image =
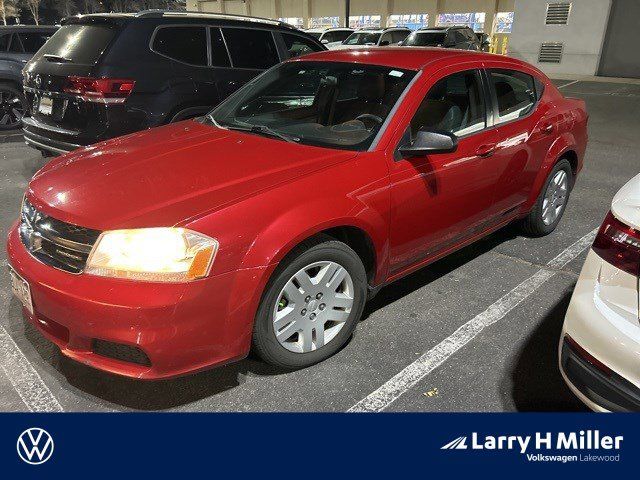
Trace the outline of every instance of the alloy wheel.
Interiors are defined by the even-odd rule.
[[[561,213],[566,203],[568,190],[568,177],[565,170],[558,170],[547,187],[544,197],[542,208],[542,219],[545,225],[550,225],[554,223]]]
[[[301,269],[289,279],[278,296],[273,312],[273,327],[278,342],[287,350],[298,353],[307,353],[318,349],[332,341],[344,326],[349,317],[354,301],[354,285],[351,276],[344,267],[333,261],[320,261],[311,264]]]
[[[9,90],[0,89],[0,126],[3,128],[16,128],[20,126],[22,118],[25,112],[25,109],[22,101],[16,93]]]

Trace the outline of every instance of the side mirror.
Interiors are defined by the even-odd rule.
[[[399,149],[400,154],[404,157],[409,157],[424,156],[429,154],[454,152],[457,148],[458,141],[456,136],[452,133],[444,131],[423,129],[417,132],[413,141],[406,145],[402,145]]]
[[[323,44],[327,44],[329,43],[327,39],[322,39],[321,42]]]
[[[401,41],[397,43],[398,46],[402,46],[404,45],[404,41]]]
[[[390,45],[390,42],[388,40],[384,40],[380,42],[379,46],[386,46]]]

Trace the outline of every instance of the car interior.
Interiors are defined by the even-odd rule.
[[[345,146],[356,146],[374,137],[414,73],[379,67],[369,67],[365,69],[349,65],[334,68],[312,69],[308,71],[297,67],[240,105],[235,116],[243,123],[264,125],[303,139]]]

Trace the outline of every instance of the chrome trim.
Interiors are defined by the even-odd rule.
[[[31,139],[25,136],[24,138],[27,145],[32,147],[39,148],[61,154],[69,153],[72,150],[65,150],[54,147],[49,146]]]
[[[66,129],[49,125],[44,123],[37,120],[32,117],[23,117],[22,121],[24,125],[50,131],[61,134],[66,135],[76,136],[80,134],[80,132]]]

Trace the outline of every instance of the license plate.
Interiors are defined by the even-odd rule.
[[[52,114],[53,106],[53,99],[49,97],[44,96],[40,98],[38,112],[46,115],[50,115]]]
[[[10,265],[9,270],[10,275],[13,294],[17,297],[28,311],[33,315],[34,311],[31,296],[30,287],[27,281],[14,271]]]

